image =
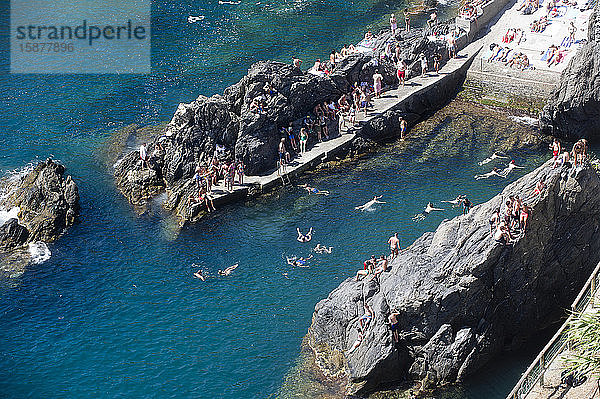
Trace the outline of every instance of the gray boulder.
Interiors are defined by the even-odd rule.
[[[547,104],[544,108],[540,119],[544,130],[556,136],[571,139],[587,138],[591,141],[600,141],[600,3],[597,3],[594,13],[590,17],[588,28],[588,42],[578,51],[562,74],[558,88],[553,93]]]
[[[19,208],[18,219],[11,219],[0,227],[0,249],[7,250],[22,246],[30,242],[37,241],[50,242],[59,237],[66,229],[74,224],[79,213],[79,196],[77,186],[70,176],[65,176],[65,166],[49,159],[36,165],[33,170],[17,181],[3,181],[4,187],[9,190],[9,194],[0,205],[2,209]]]
[[[382,274],[379,279],[359,281],[349,278],[316,306],[307,340],[315,355],[316,362],[325,375],[338,377],[349,394],[365,394],[391,382],[409,379],[426,381],[434,386],[458,381],[475,371],[502,350],[516,349],[522,341],[559,319],[600,259],[600,180],[593,168],[553,169],[549,162],[533,172],[506,187],[504,191],[486,203],[476,206],[467,214],[442,222],[435,232],[423,235],[391,262],[391,271]],[[491,237],[488,218],[512,194],[519,194],[529,205],[531,210],[527,232],[508,246],[497,242]],[[356,320],[363,314],[362,301],[371,304],[376,316],[367,329],[363,341],[354,352],[347,352],[358,337]],[[395,346],[387,319],[392,310],[400,313],[400,342]],[[531,196],[535,186],[542,177],[548,186],[538,197]]]

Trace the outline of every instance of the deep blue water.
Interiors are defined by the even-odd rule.
[[[308,178],[308,183],[333,192],[328,198],[309,196],[292,187],[245,204],[230,206],[194,226],[178,231],[175,221],[158,210],[138,217],[113,187],[110,168],[100,154],[111,134],[130,123],[150,124],[170,119],[178,103],[191,101],[199,94],[214,94],[241,77],[251,63],[267,58],[285,60],[296,54],[308,62],[349,41],[358,41],[367,26],[375,26],[402,3],[361,1],[278,1],[219,6],[216,1],[187,3],[162,1],[153,3],[153,71],[151,76],[35,75],[0,75],[0,118],[2,122],[0,170],[20,169],[28,162],[51,155],[63,161],[81,189],[82,220],[51,247],[52,259],[40,265],[31,265],[21,277],[0,280],[0,396],[46,398],[61,397],[264,397],[277,392],[287,371],[295,364],[316,303],[356,270],[364,257],[385,252],[387,237],[399,230],[403,246],[459,211],[450,210],[417,224],[410,219],[430,200],[452,199],[460,192],[468,192],[475,204],[494,196],[508,181],[475,182],[471,176],[483,170],[473,164],[488,152],[487,143],[477,143],[462,157],[417,163],[417,155],[402,155],[390,144],[377,156]],[[292,269],[283,262],[286,255],[308,255],[311,247],[295,241],[295,227],[315,229],[313,242],[335,246],[333,255],[317,255],[308,269]],[[215,276],[217,270],[239,261],[240,266],[230,278],[212,278],[203,283],[191,277],[198,265]],[[352,209],[378,194],[388,203],[371,212],[359,213]],[[206,20],[196,24],[186,24],[187,15],[206,15]],[[517,160],[532,169],[536,161],[523,158]],[[510,389],[513,379],[502,388],[498,397]]]

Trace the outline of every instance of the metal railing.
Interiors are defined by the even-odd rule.
[[[571,315],[543,349],[521,377],[518,382],[507,397],[507,399],[522,399],[526,397],[538,381],[543,385],[544,372],[549,368],[552,361],[560,354],[567,344],[568,335],[566,330],[574,315]],[[571,306],[571,310],[575,313],[580,312],[590,303],[594,308],[594,298],[600,284],[600,262],[594,270],[588,280]]]

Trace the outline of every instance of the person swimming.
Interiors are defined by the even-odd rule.
[[[188,23],[194,23],[202,20],[205,19],[205,16],[193,16],[189,15],[187,19]]]
[[[298,258],[296,256],[290,257],[286,257],[287,263],[288,264],[295,267],[309,267],[307,264],[310,259],[314,256],[310,255],[306,258],[302,257]]]
[[[428,202],[427,206],[425,207],[424,211],[419,214],[415,215],[412,219],[415,221],[423,220],[433,211],[444,211],[444,209],[439,208],[435,208],[431,202]]]
[[[495,159],[508,159],[508,157],[499,155],[497,152],[494,152],[491,157],[487,158],[482,161],[478,162],[479,166],[480,166],[484,165],[494,160]]]
[[[300,228],[297,228],[298,238],[297,236],[297,241],[302,242],[308,242],[312,240],[312,236],[313,228],[311,227],[307,233],[306,235],[303,235],[299,229]]]
[[[465,197],[464,195],[459,195],[453,200],[443,200],[439,202],[449,203],[453,205],[453,207],[455,207],[461,204]]]
[[[325,190],[320,190],[316,188],[308,186],[307,184],[304,184],[299,186],[307,191],[311,194],[323,195],[327,196],[331,193],[329,191]]]
[[[497,176],[500,177],[505,178],[505,176],[501,175],[498,168],[494,167],[491,171],[487,173],[474,176],[474,177],[476,180],[485,179],[489,178],[493,176]]]
[[[514,160],[512,160],[507,166],[506,168],[502,170],[499,174],[502,177],[507,177],[510,172],[514,169],[518,168],[521,169],[525,167],[517,166]]]
[[[202,269],[200,269],[194,273],[194,277],[195,277],[203,281],[206,281],[206,276],[204,276],[204,273]]]
[[[384,204],[387,202],[379,201],[379,199],[383,196],[375,196],[372,200],[368,202],[363,205],[355,207],[354,209],[357,210],[363,211],[368,209],[372,207],[374,205],[378,203],[380,204]]]
[[[322,247],[320,243],[318,243],[316,247],[312,250],[315,252],[320,254],[322,253],[326,253],[331,254],[332,252],[332,246],[329,247],[323,246]]]
[[[223,270],[218,270],[218,274],[222,276],[227,276],[231,274],[239,265],[238,263],[234,264],[235,265],[230,266]]]
[[[218,3],[218,4],[222,5],[224,4],[233,5],[237,5],[241,4],[241,1],[227,1],[219,0]]]

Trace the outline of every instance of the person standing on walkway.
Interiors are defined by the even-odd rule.
[[[300,150],[301,154],[304,154],[306,151],[306,142],[307,144],[308,136],[307,131],[305,127],[302,127],[300,131]]]
[[[399,83],[403,88],[405,84],[406,75],[406,71],[408,67],[404,60],[400,59],[398,62],[397,67],[397,76],[399,80]]]
[[[451,59],[456,57],[456,39],[453,33],[447,40],[448,52],[449,58]]]
[[[422,71],[422,77],[425,77],[426,73],[427,75],[428,66],[428,62],[426,57],[424,53],[421,53],[420,60]]]
[[[410,17],[411,13],[408,8],[405,8],[403,12],[405,20],[405,22],[406,32],[410,32]]]
[[[433,56],[434,65],[435,73],[439,75],[440,64],[442,59],[442,55],[438,52],[436,52]]]
[[[375,70],[375,74],[373,76],[374,87],[375,93],[375,97],[378,98],[381,96],[382,90],[382,85],[383,77],[379,72],[378,70]]]
[[[396,35],[397,27],[397,21],[394,14],[391,14],[390,19],[390,24],[392,35],[394,36]]]

